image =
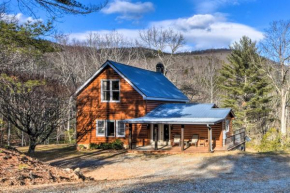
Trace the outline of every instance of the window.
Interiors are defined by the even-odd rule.
[[[105,136],[105,121],[103,120],[97,120],[97,136]]]
[[[114,137],[115,135],[115,122],[113,121],[109,121],[108,119],[107,123],[106,132],[106,136],[109,137]]]
[[[102,80],[101,84],[101,88],[102,92],[101,99],[102,102],[119,102],[120,100],[120,84],[119,80]]]
[[[230,120],[227,120],[225,121],[226,125],[226,132],[229,132],[230,126]]]
[[[115,127],[115,121],[113,120],[97,120],[97,136],[115,137],[125,137],[125,131],[126,127],[125,123],[124,123],[120,121],[116,121],[116,130]],[[115,133],[115,129],[116,131],[116,136]]]
[[[116,129],[117,137],[125,137],[125,123],[124,123],[120,121],[116,121],[116,127],[117,125]]]

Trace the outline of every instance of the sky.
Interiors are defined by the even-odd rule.
[[[245,35],[258,42],[263,39],[263,31],[269,26],[270,22],[277,20],[289,20],[289,15],[290,0],[109,0],[107,6],[100,11],[85,16],[81,15],[66,15],[58,19],[56,26],[58,31],[62,33],[67,34],[72,38],[79,40],[85,40],[90,32],[101,33],[99,34],[109,33],[114,30],[118,32],[128,39],[138,39],[140,30],[148,29],[152,26],[166,28],[170,28],[182,34],[185,38],[186,44],[182,49],[186,51],[198,50],[216,48],[228,48],[233,42],[238,41],[241,37]],[[8,14],[15,15],[22,21],[37,19],[46,20],[48,15],[43,10],[35,10],[39,18],[35,18],[17,7],[16,0],[11,0],[11,5]],[[82,0],[83,3],[97,3],[102,0]]]

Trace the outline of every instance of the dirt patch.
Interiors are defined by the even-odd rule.
[[[92,178],[87,178],[81,173],[80,169],[72,170],[68,168],[64,169],[59,168],[51,166],[40,161],[38,159],[32,158],[22,153],[15,149],[8,149],[0,148],[0,186],[4,187],[11,186],[21,186],[28,185],[47,184],[53,183],[72,182],[78,182],[88,180],[92,180]]]

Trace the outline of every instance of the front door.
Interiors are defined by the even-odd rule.
[[[169,138],[169,125],[166,125],[165,123],[164,128],[164,140],[168,146]]]

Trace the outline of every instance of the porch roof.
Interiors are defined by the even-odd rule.
[[[154,123],[175,124],[213,124],[223,121],[231,112],[233,116],[233,114],[230,108],[216,108],[215,104],[208,104],[190,103],[185,104],[164,104],[159,106],[147,114],[143,117],[136,118],[123,120],[124,123]]]

